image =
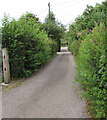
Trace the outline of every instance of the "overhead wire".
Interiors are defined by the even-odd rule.
[[[39,14],[39,15],[43,14],[47,9],[48,11],[48,8],[46,8],[42,10]]]
[[[51,5],[54,6],[60,5],[67,4],[71,1],[67,1],[59,3],[58,3]]]
[[[70,1],[71,2],[70,0],[68,1],[66,1],[54,4],[51,4],[52,8],[51,6],[52,9],[56,9],[56,10],[60,9],[59,7],[58,9],[56,8],[55,7],[55,6],[58,7],[57,6],[65,4],[63,5],[67,4],[65,5],[70,4],[71,7]],[[47,9],[48,11],[48,7],[44,9],[39,13],[37,14],[41,16]],[[67,6],[63,8],[62,9],[65,9],[69,7],[70,6]],[[75,0],[71,0],[73,1]],[[58,10],[58,12],[59,12],[59,11]],[[53,7],[54,7],[54,8],[53,8]]]
[[[56,12],[60,12],[58,13],[62,12],[62,10],[62,9],[65,10],[63,9],[67,9],[73,6],[71,5],[74,5],[74,2],[76,1],[72,0],[73,3],[70,2],[72,1],[66,1],[54,4],[51,4],[51,9],[53,9],[54,11],[54,9],[59,11]],[[48,10],[48,7],[44,9],[39,13],[38,12],[38,16],[40,16],[44,14],[44,12]],[[59,8],[60,5],[63,5],[63,3],[65,7],[63,7],[63,8]],[[68,4],[69,4],[69,5],[68,6]],[[66,5],[67,6],[65,6],[65,5]],[[58,9],[57,7],[58,6]]]
[[[74,2],[76,0],[70,0],[68,1],[64,1],[59,3],[53,4],[51,5],[54,6],[61,5],[71,3],[69,2]]]
[[[56,12],[62,12],[62,10],[67,9],[68,9],[74,5],[73,3],[70,4],[62,8],[52,8],[59,11]]]

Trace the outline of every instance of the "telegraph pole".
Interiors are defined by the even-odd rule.
[[[49,11],[49,22],[50,20],[50,2],[48,3]]]

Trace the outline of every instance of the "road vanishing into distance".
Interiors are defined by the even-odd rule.
[[[89,118],[89,116],[87,113],[86,106],[86,102],[85,100],[80,98],[80,95],[82,90],[79,84],[74,82],[74,78],[76,73],[75,67],[76,68],[75,62],[73,57],[70,52],[68,52],[66,47],[62,47],[62,52],[57,53],[57,56],[56,56],[51,60],[37,73],[23,82],[22,81],[22,85],[4,92],[3,91],[2,101],[3,99],[2,108],[3,118]]]

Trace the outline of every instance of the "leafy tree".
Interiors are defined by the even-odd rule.
[[[26,21],[29,21],[31,19],[35,21],[36,23],[40,23],[39,18],[35,15],[33,13],[27,12],[27,13],[21,16],[20,19],[26,19]]]
[[[50,15],[47,15],[46,19],[45,17],[45,22],[44,23],[41,27],[41,29],[43,29],[47,31],[48,34],[48,38],[49,37],[56,43],[56,47],[55,48],[53,47],[52,53],[53,55],[53,51],[60,51],[61,45],[61,39],[63,36],[65,29],[63,25],[57,21],[54,14],[52,13],[54,12],[50,12]],[[55,49],[57,50],[54,50]]]
[[[57,22],[54,14],[51,10],[50,13],[50,15],[49,13],[45,19],[45,23],[48,24],[48,23],[57,24],[56,22]]]

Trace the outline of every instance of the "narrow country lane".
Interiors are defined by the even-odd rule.
[[[76,72],[75,69],[75,64],[74,59],[70,52],[66,52],[64,51],[68,48],[65,47],[60,53],[43,68],[35,75],[30,78],[26,81],[22,83],[22,85],[16,88],[15,88],[3,93],[3,107],[2,105],[3,111],[3,118],[85,118],[89,117],[86,112],[86,102],[82,99],[79,96],[81,89],[77,83],[76,85],[73,81]]]

